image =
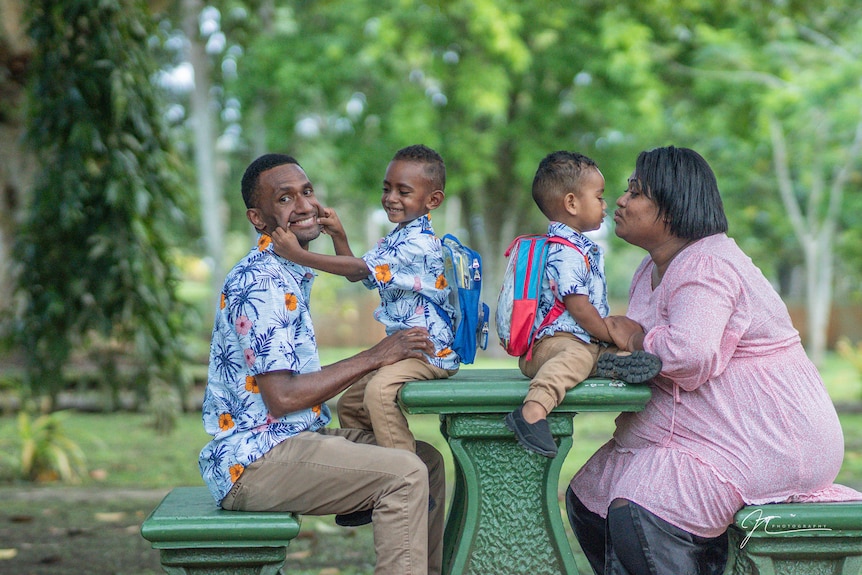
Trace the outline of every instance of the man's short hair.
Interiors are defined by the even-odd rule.
[[[589,169],[598,169],[596,162],[590,158],[579,153],[566,151],[555,151],[543,158],[538,166],[532,185],[532,198],[544,215],[550,219],[554,219],[553,209],[555,200],[570,192],[580,193],[580,181],[585,172]]]
[[[444,160],[436,151],[422,144],[418,144],[405,147],[397,151],[391,161],[408,161],[421,163],[425,165],[425,174],[434,189],[445,190],[446,172]]]
[[[256,207],[257,195],[260,174],[280,165],[289,164],[295,164],[299,166],[298,161],[290,155],[282,154],[266,154],[257,158],[249,165],[245,171],[241,181],[241,189],[242,195],[246,208],[251,208]]]

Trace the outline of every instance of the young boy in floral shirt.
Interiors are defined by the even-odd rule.
[[[558,451],[546,417],[562,400],[566,392],[591,375],[621,379],[630,383],[641,383],[659,374],[661,362],[658,357],[642,351],[624,352],[615,346],[604,320],[609,312],[603,250],[583,233],[600,228],[605,216],[604,178],[594,160],[576,152],[558,151],[546,156],[540,163],[533,181],[532,194],[534,201],[549,221],[547,236],[558,236],[575,247],[557,243],[550,245],[535,326],[542,328],[537,334],[531,357],[525,355],[519,358],[520,371],[532,380],[522,405],[506,416],[505,422],[523,448],[553,458]],[[558,300],[564,304],[566,310],[545,327],[543,320]]]
[[[375,312],[375,318],[385,326],[387,335],[412,327],[425,327],[428,331],[437,351],[426,360],[407,359],[379,369],[367,375],[344,392],[338,403],[339,424],[345,428],[369,429],[374,432],[378,445],[415,451],[415,440],[397,403],[397,394],[404,382],[418,380],[445,379],[457,372],[461,358],[452,350],[454,310],[448,302],[449,288],[443,274],[442,247],[432,228],[429,213],[441,205],[444,198],[445,168],[443,160],[437,152],[423,145],[414,145],[399,150],[388,165],[383,182],[382,205],[390,221],[397,227],[360,258],[353,256],[343,227],[334,211],[327,207],[319,221],[334,243],[335,255],[313,253],[301,248],[289,229],[277,228],[272,236],[276,253],[289,260],[316,269],[343,276],[352,281],[362,281],[365,286],[379,291],[381,302]]]

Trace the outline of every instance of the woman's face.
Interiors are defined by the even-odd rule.
[[[617,208],[614,213],[615,232],[617,236],[631,244],[648,250],[653,246],[661,243],[667,239],[670,235],[667,223],[660,219],[658,207],[654,200],[646,196],[643,192],[634,172],[628,181],[627,191],[616,201]]]

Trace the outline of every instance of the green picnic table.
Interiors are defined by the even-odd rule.
[[[552,459],[527,451],[520,446],[504,422],[504,416],[521,404],[528,390],[529,380],[516,369],[471,369],[467,368],[450,379],[408,382],[401,390],[400,401],[404,409],[411,414],[440,414],[441,430],[452,451],[455,469],[455,483],[444,534],[444,573],[448,575],[527,574],[532,575],[577,574],[578,570],[565,532],[558,500],[559,476],[563,462],[573,442],[573,416],[580,412],[617,412],[642,410],[652,395],[649,386],[627,384],[618,380],[588,379],[568,392],[563,402],[548,418],[552,433],[559,441],[559,454]]]

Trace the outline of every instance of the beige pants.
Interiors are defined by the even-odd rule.
[[[534,401],[542,405],[548,413],[558,406],[567,392],[595,372],[598,356],[606,352],[615,353],[620,350],[614,346],[608,346],[592,343],[587,343],[567,332],[558,332],[550,336],[543,337],[534,344],[532,358],[528,362],[523,355],[519,360],[519,367],[522,373],[531,379],[529,390],[524,402]]]
[[[397,395],[404,383],[411,381],[445,379],[458,372],[439,368],[419,359],[410,358],[381,368],[368,374],[349,387],[340,397],[337,404],[337,411],[340,427],[373,431],[378,445],[415,451],[416,447],[414,436],[410,431],[407,420],[397,402]]]
[[[375,575],[440,575],[442,568],[442,542],[445,499],[444,465],[441,454],[427,443],[418,442],[416,453],[375,446],[373,435],[366,431],[327,428],[315,433],[304,432],[284,441],[246,468],[222,503],[224,509],[252,511],[285,511],[309,515],[343,514],[373,508],[374,543],[377,559]],[[429,493],[437,504],[429,513]]]

